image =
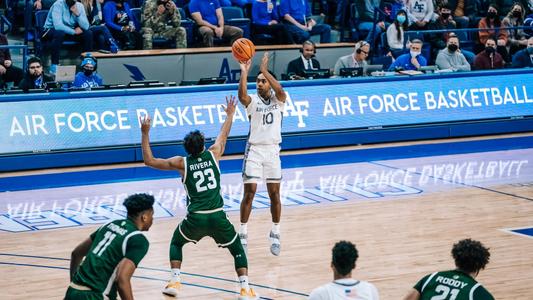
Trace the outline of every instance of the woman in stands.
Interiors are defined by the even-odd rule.
[[[523,6],[518,2],[516,2],[503,20],[501,25],[509,29],[508,42],[508,50],[510,51],[510,55],[512,55],[518,51],[526,47],[528,42],[527,40],[527,36],[523,29],[512,29],[512,27],[517,27],[524,26],[524,21],[525,11]]]
[[[405,10],[402,9],[397,12],[397,14],[393,24],[389,26],[386,33],[387,41],[389,47],[389,51],[388,55],[396,59],[400,55],[406,52],[404,48],[404,31],[406,31],[408,27],[408,23],[407,14]]]
[[[498,11],[498,7],[494,4],[490,4],[487,12],[486,16],[480,20],[478,25],[478,29],[487,29],[485,30],[480,30],[478,34],[479,34],[479,43],[476,47],[477,53],[483,50],[487,41],[490,36],[494,36],[496,38],[497,46],[497,52],[503,57],[505,61],[509,61],[509,55],[507,49],[506,49],[508,37],[508,31],[504,28],[499,15]]]
[[[96,45],[98,49],[102,49],[107,50],[115,53],[118,49],[109,30],[105,25],[103,19],[102,12],[102,8],[104,0],[81,0],[80,2],[82,3],[85,9],[88,20],[90,25],[89,29],[93,32],[94,45]]]

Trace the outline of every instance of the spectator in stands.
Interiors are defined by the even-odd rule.
[[[300,50],[301,55],[297,58],[289,62],[287,70],[288,77],[289,75],[291,79],[305,79],[305,70],[315,70],[320,69],[320,65],[319,61],[314,58],[316,53],[316,45],[312,41],[308,40],[303,42],[302,47]]]
[[[88,53],[83,59],[81,65],[82,71],[77,73],[73,85],[74,87],[87,88],[99,87],[103,85],[103,80],[101,76],[96,73],[97,64],[97,60]]]
[[[450,299],[495,300],[494,298],[482,285],[475,280],[479,273],[488,264],[490,256],[489,249],[477,240],[465,239],[454,244],[451,253],[454,259],[456,268],[452,270],[437,272],[424,276],[410,291],[404,300],[435,299],[440,299],[440,296],[446,293],[446,295],[450,294]],[[450,287],[442,282],[452,282],[461,286],[461,288],[453,289],[449,293]]]
[[[389,71],[414,70],[419,70],[423,66],[427,66],[427,61],[425,57],[421,55],[421,51],[423,46],[423,42],[419,39],[415,39],[410,42],[410,52],[399,56],[389,67]]]
[[[471,66],[473,65],[475,57],[475,54],[471,51],[464,49],[463,50],[460,46],[460,42],[459,41],[458,47],[459,47],[457,51],[460,53],[462,53],[469,64]],[[449,34],[449,38],[454,37],[459,37],[454,33],[453,32]]]
[[[137,50],[142,49],[142,35],[136,30],[140,27],[138,23],[139,20],[136,20],[131,11],[129,4],[123,0],[109,0],[105,2],[103,11],[105,23],[115,40],[120,43],[120,48],[124,50]]]
[[[504,62],[502,57],[496,50],[496,42],[494,38],[488,37],[485,44],[485,50],[476,55],[474,62],[474,70],[484,70],[499,69],[504,67]]]
[[[459,28],[466,28],[470,27],[470,24],[478,24],[473,22],[475,21],[476,9],[475,5],[477,0],[447,0],[447,3],[452,12],[453,18]]]
[[[142,30],[143,34],[143,49],[152,49],[152,41],[154,37],[161,37],[172,40],[175,40],[176,48],[187,48],[186,29],[181,26],[181,16],[174,2],[170,0],[146,0],[144,4],[143,13],[143,26]]]
[[[471,71],[471,66],[467,61],[465,57],[459,50],[459,40],[457,36],[451,36],[448,38],[447,47],[441,50],[437,56],[436,60],[436,64],[441,70],[462,71]]]
[[[74,0],[57,0],[52,6],[47,16],[44,27],[44,31],[42,39],[46,41],[51,41],[50,49],[51,55],[51,61],[50,72],[55,74],[60,57],[60,52],[63,41],[67,38],[77,40],[82,44],[82,51],[91,51],[93,47],[93,38],[92,31],[89,30],[89,23],[86,15],[84,5]]]
[[[27,66],[27,71],[24,77],[18,86],[25,92],[27,92],[31,89],[46,89],[48,82],[52,82],[54,79],[49,75],[44,73],[42,63],[39,57],[32,57],[28,59]]]
[[[291,35],[288,32],[283,24],[279,23],[278,9],[276,1],[264,0],[255,0],[252,4],[252,29],[254,35],[261,34],[267,34],[272,36],[274,40],[274,44],[293,44],[294,42]]]
[[[369,55],[370,49],[370,44],[365,41],[360,41],[355,44],[353,53],[345,56],[340,57],[337,61],[335,65],[334,70],[335,75],[340,75],[340,68],[363,68],[365,75],[366,73],[366,69],[368,64],[366,60]]]
[[[508,46],[509,54],[512,55],[518,51],[526,47],[528,42],[527,41],[527,36],[523,29],[514,29],[510,27],[517,27],[524,26],[524,21],[525,13],[524,8],[521,4],[517,2],[512,7],[507,16],[503,19],[502,24],[503,27],[509,28],[508,33]]]
[[[404,32],[407,31],[408,26],[407,13],[403,10],[399,10],[396,15],[394,23],[390,25],[387,29],[387,42],[389,47],[390,53],[389,51],[389,56],[396,58],[405,52],[404,41]]]
[[[110,51],[114,53],[118,51],[116,43],[113,38],[109,30],[105,25],[103,21],[102,7],[104,0],[82,0],[80,1],[83,5],[90,25],[89,30],[92,31],[94,41],[97,46],[97,49],[102,49]]]
[[[352,272],[356,267],[356,263],[358,256],[358,251],[353,243],[346,241],[341,241],[336,243],[332,250],[332,257],[331,266],[334,278],[333,282],[328,283],[313,290],[309,297],[309,300],[324,300],[355,299],[378,300],[379,296],[377,288],[372,284],[366,281],[357,280],[352,278]]]
[[[11,58],[10,51],[9,49],[5,48],[0,50],[0,89],[4,88],[7,82],[13,82],[14,86],[18,86],[23,76],[23,70],[13,65]],[[4,34],[0,34],[0,45],[4,46],[9,44],[7,38]]]
[[[517,52],[513,57],[512,62],[512,67],[514,68],[518,68],[533,67],[533,37],[530,37],[527,41],[528,43],[526,48]]]
[[[326,24],[317,24],[315,20],[311,18],[311,9],[308,1],[296,0],[283,0],[280,5],[280,15],[289,32],[292,36],[295,42],[301,43],[309,39],[313,35],[320,34],[320,43],[329,43],[331,40],[331,27]]]
[[[406,0],[406,4],[407,12],[410,24],[410,30],[422,30],[427,29],[428,24],[432,20],[434,12],[433,0]]]
[[[236,40],[243,36],[243,29],[233,26],[225,25],[222,11],[219,0],[192,0],[189,4],[189,9],[191,16],[199,27],[198,29],[199,33],[202,38],[202,45],[208,47],[213,47],[214,43],[214,37],[221,38],[229,41],[230,45]]]
[[[253,2],[253,0],[230,0],[230,5],[222,5],[222,3],[221,2],[221,6],[235,6],[240,7],[244,9],[246,7],[244,6],[251,5]],[[222,0],[227,2],[229,0]]]
[[[497,39],[497,46],[504,49],[507,44],[508,34],[507,30],[503,29],[496,30],[495,28],[499,28],[503,26],[499,15],[497,5],[491,4],[488,9],[486,17],[482,18],[479,22],[478,27],[480,29],[488,29],[486,30],[479,30],[479,41],[480,45],[486,45],[486,42],[489,36],[495,36]]]
[[[430,30],[448,30],[448,32],[442,33],[433,33],[429,35],[429,39],[432,51],[431,56],[431,61],[436,57],[440,50],[444,49],[446,46],[446,41],[448,38],[449,32],[456,28],[456,24],[451,14],[451,10],[449,4],[441,4],[438,9],[438,18],[434,21],[429,23],[428,28]]]
[[[381,33],[385,31],[386,27],[382,14],[378,13],[377,14],[376,24],[374,24],[374,17],[376,8],[379,10],[382,0],[367,0],[361,1],[355,1],[358,10],[360,19],[359,20],[358,30],[368,32],[366,39],[366,41],[374,45],[376,41],[380,36]]]
[[[526,7],[528,6],[528,2],[531,2],[531,0],[490,0],[491,2],[492,3],[496,5],[500,8],[501,16],[503,16],[507,13],[511,11],[514,4],[518,3],[522,5],[522,7]]]

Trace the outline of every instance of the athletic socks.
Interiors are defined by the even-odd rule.
[[[240,226],[240,232],[239,232],[240,234],[247,235],[247,223],[241,223]]]
[[[278,223],[273,223],[272,228],[271,232],[272,231],[275,234],[280,234],[280,224]]]
[[[239,276],[239,280],[241,289],[245,289],[247,292],[249,289],[249,281],[248,276],[244,275],[243,276]]]
[[[178,268],[172,268],[171,271],[172,276],[171,278],[171,282],[181,282],[180,273],[181,275],[180,269]]]

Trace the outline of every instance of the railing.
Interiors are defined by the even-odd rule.
[[[23,66],[23,70],[26,70],[27,59],[28,51],[28,46],[26,45],[0,45],[0,49],[22,49],[23,55],[22,53]]]

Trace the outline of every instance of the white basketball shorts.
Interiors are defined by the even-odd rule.
[[[280,146],[276,144],[268,145],[253,145],[247,144],[244,156],[242,174],[244,183],[257,183],[264,179],[268,183],[277,183],[281,182],[282,177],[280,155]]]

